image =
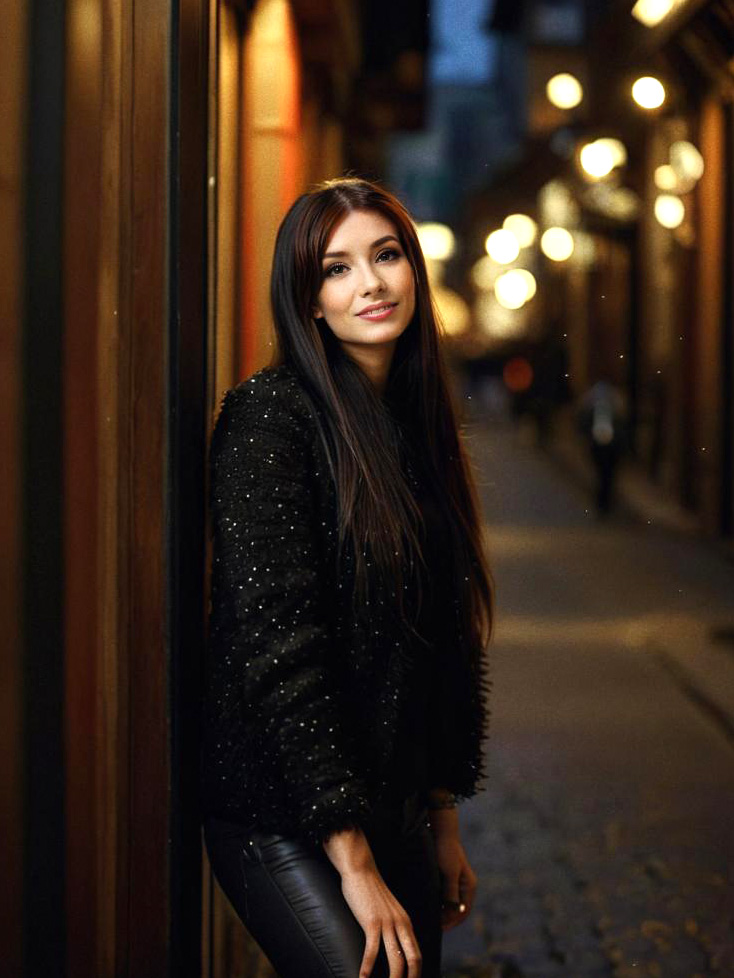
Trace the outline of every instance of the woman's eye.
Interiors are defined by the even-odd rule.
[[[335,275],[341,275],[341,269],[348,267],[342,262],[338,261],[328,267],[324,273],[324,278],[329,278]],[[385,248],[377,257],[377,261],[381,261],[386,255],[390,258],[400,258],[400,252],[395,248]]]

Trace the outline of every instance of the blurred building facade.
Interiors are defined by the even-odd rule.
[[[377,32],[374,7],[347,0],[184,0],[155,4],[114,0],[10,0],[5,11],[0,69],[6,121],[0,139],[2,178],[2,444],[2,629],[4,634],[0,828],[5,884],[2,889],[3,974],[14,976],[240,976],[268,971],[210,875],[198,824],[198,709],[206,625],[206,455],[209,433],[224,390],[269,361],[273,337],[267,300],[269,267],[277,224],[297,194],[313,182],[359,167],[379,176],[385,129],[421,125],[423,118],[424,3],[402,4],[403,29],[377,52],[366,52],[365,40]]]
[[[468,247],[461,273],[468,282],[471,267],[484,253],[484,238],[514,212],[526,213],[538,224],[535,242],[504,268],[527,266],[538,279],[537,295],[514,310],[503,308],[483,289],[476,298],[475,353],[484,348],[505,357],[546,347],[564,351],[559,359],[571,396],[578,398],[598,378],[607,377],[623,390],[630,410],[633,461],[659,491],[694,518],[702,534],[731,545],[734,528],[734,406],[734,316],[732,312],[732,181],[734,177],[731,109],[733,32],[725,4],[714,2],[585,3],[579,0],[507,3],[497,0],[491,22],[492,29],[511,35],[525,66],[526,130],[522,154],[469,199],[460,228]],[[574,105],[551,97],[547,85],[557,75],[573,75],[582,97]],[[570,234],[570,254],[548,257],[541,236],[554,227]],[[646,93],[663,91],[663,103],[654,106]],[[649,79],[636,89],[646,108],[631,92],[637,79]]]
[[[388,171],[391,185],[407,202],[411,211],[418,219],[444,222],[453,225],[467,195],[485,184],[501,166],[520,152],[525,134],[525,116],[522,59],[513,57],[514,38],[504,38],[488,29],[488,6],[486,0],[469,0],[459,5],[449,0],[433,0],[429,23],[426,107],[425,125],[420,131],[395,133],[390,139]]]

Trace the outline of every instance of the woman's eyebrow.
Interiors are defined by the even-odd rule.
[[[374,249],[389,240],[393,240],[399,243],[396,236],[389,234],[378,239],[371,244],[370,249]],[[343,251],[339,251],[337,252],[330,252],[323,255],[324,259],[329,258],[344,257],[348,256],[349,252]]]

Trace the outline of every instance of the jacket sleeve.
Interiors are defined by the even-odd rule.
[[[226,648],[231,680],[238,684],[247,727],[256,731],[259,770],[283,782],[291,816],[309,840],[320,843],[333,832],[362,824],[371,807],[366,787],[360,777],[353,736],[346,728],[348,717],[335,676],[329,666],[331,633],[325,610],[324,571],[320,558],[319,524],[315,510],[308,430],[289,389],[255,377],[226,392],[213,434],[210,451],[210,497],[213,549],[212,602],[219,602],[220,620],[227,622]]]

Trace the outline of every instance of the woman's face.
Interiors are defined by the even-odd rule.
[[[412,267],[400,243],[397,229],[393,222],[378,212],[359,210],[350,213],[335,227],[322,260],[322,283],[314,313],[315,318],[323,317],[346,351],[357,360],[371,360],[379,350],[391,356],[398,339],[410,322],[415,309],[415,285]]]

